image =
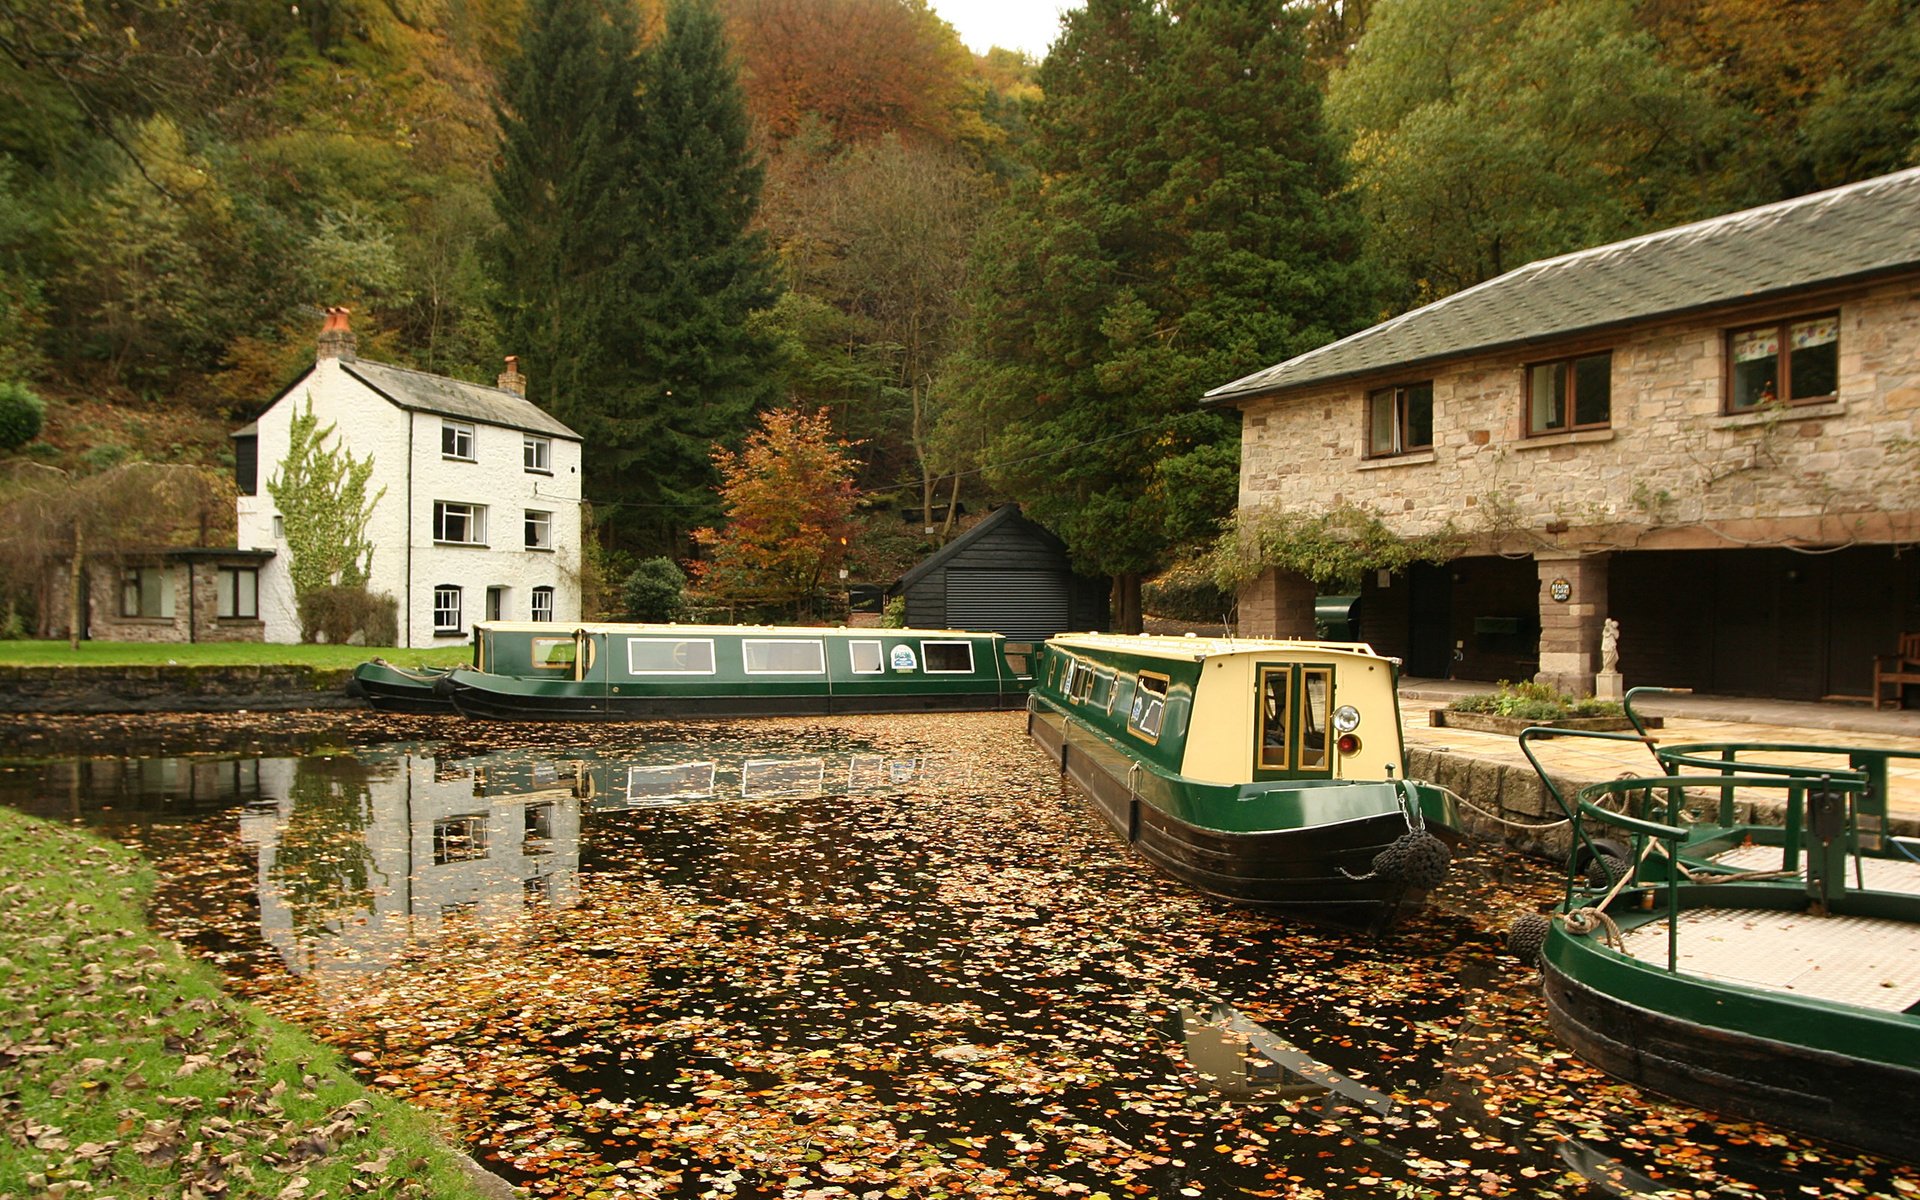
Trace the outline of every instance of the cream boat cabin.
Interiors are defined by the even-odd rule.
[[[1405,777],[1394,661],[1355,643],[1086,634],[1055,637],[1042,650],[1029,703],[1029,733],[1086,791],[1108,822],[1145,857],[1184,882],[1233,900],[1376,930],[1417,905],[1444,874],[1457,821],[1450,793]]]

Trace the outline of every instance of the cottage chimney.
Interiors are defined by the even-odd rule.
[[[317,341],[317,359],[332,358],[347,362],[355,361],[357,357],[357,338],[349,327],[349,308],[331,305],[326,311],[326,319]]]
[[[505,371],[498,376],[497,386],[501,389],[510,391],[522,397],[526,395],[526,377],[519,372],[517,355],[507,355],[505,359]]]

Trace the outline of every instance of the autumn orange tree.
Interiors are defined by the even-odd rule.
[[[835,435],[826,409],[808,413],[788,408],[762,412],[759,425],[737,453],[717,445],[711,457],[722,479],[718,489],[726,521],[724,527],[695,530],[694,538],[709,556],[694,567],[698,588],[716,599],[784,607],[799,615],[811,610],[830,573],[845,561],[854,528],[854,476],[858,465],[851,453],[854,444]]]

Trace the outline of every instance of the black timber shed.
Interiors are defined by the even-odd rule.
[[[1042,640],[1066,631],[1096,631],[1106,628],[1110,585],[1104,579],[1076,574],[1070,566],[1066,545],[1048,530],[1023,516],[1017,503],[1000,506],[965,533],[902,576],[889,591],[906,599],[906,624],[919,628],[946,628],[998,632],[1015,639]]]

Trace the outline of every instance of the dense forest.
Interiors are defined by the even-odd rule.
[[[1539,257],[1887,172],[1920,162],[1920,4],[1912,0],[1089,0],[1038,64],[1000,49],[978,57],[917,0],[0,0],[0,408],[43,402],[37,437],[0,411],[0,453],[61,472],[70,488],[136,460],[219,467],[228,439],[309,362],[323,310],[348,306],[363,356],[490,383],[504,354],[519,354],[534,399],[588,436],[587,494],[612,571],[642,554],[697,558],[724,517],[714,447],[737,451],[768,409],[827,413],[823,431],[851,452],[854,576],[885,580],[951,529],[954,513],[1009,497],[1063,535],[1082,569],[1115,577],[1122,623],[1138,614],[1137,582],[1210,538],[1234,499],[1237,430],[1194,402],[1203,390]]]

